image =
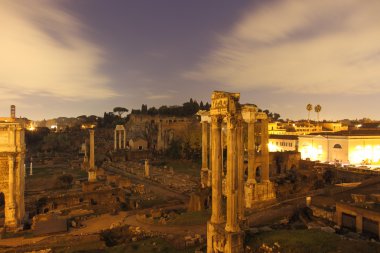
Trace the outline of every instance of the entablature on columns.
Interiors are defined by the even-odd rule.
[[[200,116],[201,122],[201,123],[205,122],[210,123],[211,121],[210,112],[205,110],[199,110],[196,115]]]
[[[115,129],[113,130],[118,131],[126,131],[125,127],[123,126],[125,125],[116,125]]]

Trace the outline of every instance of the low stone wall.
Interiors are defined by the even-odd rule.
[[[336,212],[332,210],[329,210],[315,206],[310,206],[311,211],[312,209],[313,216],[327,220],[332,222],[336,222]]]

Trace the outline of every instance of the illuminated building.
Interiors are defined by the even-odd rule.
[[[320,123],[301,121],[296,122],[274,122],[268,123],[268,130],[270,135],[306,135],[315,133],[326,132],[336,132],[341,131],[348,130],[348,126],[344,125],[340,122],[318,122]]]
[[[298,136],[292,135],[270,135],[269,138],[268,144],[269,152],[276,152],[293,151],[297,151],[298,141]]]
[[[351,131],[343,131],[332,133],[310,134],[312,135],[299,136],[299,151],[302,159],[309,159],[313,161],[330,162],[337,162],[347,164],[380,164],[380,130],[353,130]]]

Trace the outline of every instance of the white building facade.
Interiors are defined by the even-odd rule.
[[[309,159],[313,161],[330,162],[337,162],[345,164],[380,164],[380,131],[353,131],[352,133],[348,131],[343,131],[332,134],[299,136],[299,151],[301,154],[301,159]]]

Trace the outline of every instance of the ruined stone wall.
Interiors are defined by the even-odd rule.
[[[273,176],[281,174],[286,172],[293,168],[297,170],[301,167],[300,166],[301,154],[298,152],[270,152],[269,154],[270,166],[270,175]]]
[[[157,115],[153,116],[142,114],[131,114],[128,122],[126,125],[127,139],[136,138],[147,138],[148,135],[151,140],[147,140],[158,151],[163,151],[167,149],[171,141],[176,138],[188,137],[190,127],[192,131],[198,133],[200,140],[200,125],[195,117],[186,117],[164,116]]]

